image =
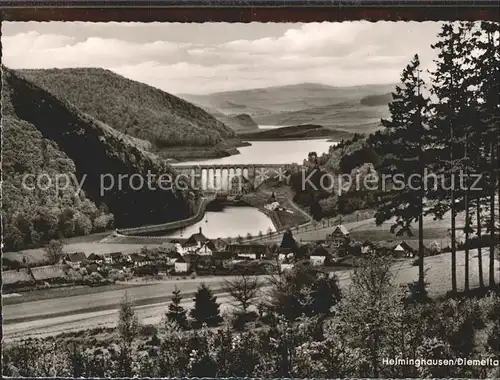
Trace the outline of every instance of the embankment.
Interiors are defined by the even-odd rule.
[[[176,221],[161,224],[136,227],[118,230],[117,233],[123,235],[133,235],[131,236],[140,235],[151,235],[157,233],[168,231],[176,230],[196,223],[203,219],[207,206],[210,200],[206,198],[202,198],[197,212],[196,214],[188,218]]]

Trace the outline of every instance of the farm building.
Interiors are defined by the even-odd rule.
[[[35,281],[29,269],[25,268],[25,269],[2,271],[2,285],[4,290],[14,289],[23,287],[29,285],[34,285]]]
[[[65,267],[62,265],[58,264],[56,265],[51,265],[32,268],[31,271],[35,282],[40,283],[53,283],[64,282],[66,274]]]
[[[269,249],[267,245],[261,244],[229,244],[226,249],[227,251],[238,255],[238,257],[244,257],[249,259],[258,260],[263,259],[267,257],[269,253]]]

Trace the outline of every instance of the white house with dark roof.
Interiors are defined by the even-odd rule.
[[[202,229],[200,226],[199,232],[191,235],[182,245],[183,255],[189,254],[208,255],[212,255],[213,252],[217,251],[216,245],[208,238],[202,233]]]
[[[309,257],[309,261],[310,261],[312,265],[323,265],[325,262],[326,257],[331,255],[331,252],[326,248],[319,244],[317,246],[312,249],[310,254]]]
[[[349,241],[350,237],[349,231],[347,229],[344,225],[337,225],[334,229],[330,234],[327,234],[326,239],[327,244],[328,244],[334,247],[339,247]]]

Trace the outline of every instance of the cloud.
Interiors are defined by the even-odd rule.
[[[370,83],[396,83],[401,71],[415,53],[419,53],[424,67],[431,66],[434,53],[430,48],[440,27],[440,23],[368,22],[286,24],[270,28],[265,24],[174,24],[155,24],[150,26],[136,23],[124,25],[112,23],[95,25],[76,22],[74,32],[67,25],[47,23],[40,27],[35,23],[29,24],[31,29],[20,31],[6,23],[4,27],[3,45],[4,63],[13,68],[104,67],[135,80],[141,81],[174,93],[201,93],[305,82],[316,82],[334,85],[356,85]]]

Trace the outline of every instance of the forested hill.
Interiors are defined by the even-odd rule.
[[[184,218],[192,213],[192,203],[183,192],[175,194],[167,190],[149,190],[147,185],[137,191],[131,188],[128,180],[124,180],[120,190],[116,184],[112,190],[100,192],[100,176],[108,173],[116,178],[118,174],[130,175],[137,173],[145,176],[149,173],[173,173],[173,169],[155,156],[137,145],[136,140],[116,131],[108,126],[21,77],[16,72],[4,68],[2,89],[3,127],[3,227],[6,250],[18,249],[42,243],[52,238],[82,235],[112,227],[114,222],[117,227],[155,223]],[[46,175],[55,182],[57,174],[74,175],[78,181],[83,181],[84,194],[76,194],[76,186],[73,182],[64,190],[56,191],[55,187],[45,190],[39,189],[31,190],[21,186],[25,174]],[[47,184],[47,176],[42,183]]]
[[[73,68],[67,69],[32,70],[17,70],[20,74],[33,83],[49,91],[57,97],[71,103],[81,111],[128,135],[151,142],[150,150],[166,150],[170,147],[187,146],[200,147],[213,146],[227,138],[234,136],[234,132],[228,127],[200,108],[186,101],[168,93],[142,83],[125,78],[108,70],[97,68]]]

